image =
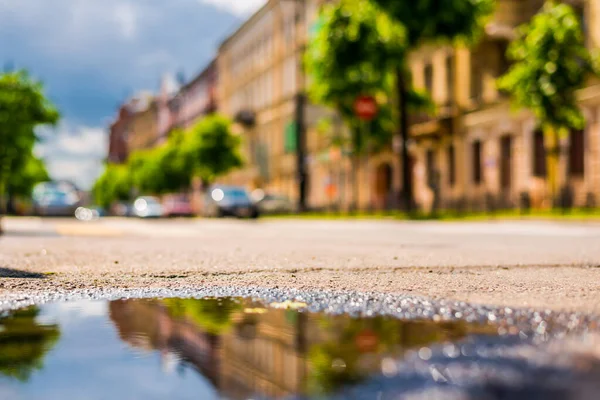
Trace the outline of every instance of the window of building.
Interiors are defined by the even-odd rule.
[[[434,150],[430,149],[426,151],[426,164],[427,178],[430,185],[435,182],[436,176],[436,169],[435,154]]]
[[[512,140],[511,136],[506,135],[501,138],[500,149],[501,153],[500,158],[500,184],[502,189],[510,189],[512,181]]]
[[[434,80],[433,71],[433,64],[429,63],[425,65],[424,71],[425,87],[427,91],[430,95],[433,94],[433,78]]]
[[[481,72],[479,68],[475,67],[472,72],[471,77],[471,100],[476,102],[480,102],[482,97],[483,85],[483,77]]]
[[[480,62],[477,58],[481,56],[474,52],[472,54],[471,68],[470,83],[470,97],[473,102],[479,103],[483,96],[483,70],[482,66]]]
[[[447,103],[451,105],[454,101],[454,93],[455,89],[454,85],[455,81],[455,60],[454,55],[449,55],[446,59],[446,77],[447,99]]]
[[[454,145],[449,145],[447,149],[448,172],[448,182],[451,187],[455,186],[456,180],[456,170],[455,153],[455,149]]]
[[[582,177],[584,174],[585,166],[585,162],[584,135],[584,130],[575,130],[570,132],[569,162],[569,172],[570,176],[575,177]]]
[[[497,42],[498,54],[498,71],[497,76],[499,77],[507,73],[510,67],[510,62],[507,56],[508,46],[509,46],[509,42],[505,40],[500,40]]]
[[[533,175],[537,177],[546,177],[546,155],[544,135],[541,130],[537,130],[534,132],[533,145]]]
[[[473,179],[473,183],[478,185],[482,183],[483,179],[482,162],[482,143],[479,139],[472,143],[472,158],[473,166],[472,164]]]

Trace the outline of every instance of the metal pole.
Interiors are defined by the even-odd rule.
[[[307,170],[306,160],[307,156],[306,140],[305,110],[307,101],[305,91],[305,85],[303,61],[305,51],[304,34],[303,30],[306,20],[305,16],[306,6],[305,0],[295,0],[296,38],[296,42],[299,47],[297,53],[298,60],[297,87],[295,116],[296,128],[297,173],[298,193],[298,208],[301,213],[307,210],[307,198],[309,174]]]

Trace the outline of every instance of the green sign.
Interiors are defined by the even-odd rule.
[[[297,131],[295,122],[291,122],[285,127],[284,147],[284,151],[287,153],[295,152],[297,148]]]
[[[310,36],[311,38],[317,35],[323,26],[325,21],[324,20],[322,16],[319,16],[315,22],[311,25],[310,30]]]

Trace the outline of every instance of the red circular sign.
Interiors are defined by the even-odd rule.
[[[376,100],[371,96],[359,96],[356,100],[354,104],[354,110],[357,117],[363,120],[371,120],[377,116],[378,110],[378,106]]]

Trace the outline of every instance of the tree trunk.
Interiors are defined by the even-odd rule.
[[[400,162],[402,166],[401,198],[400,203],[406,213],[411,214],[413,210],[413,189],[412,174],[408,149],[408,144],[410,135],[409,130],[407,92],[406,79],[401,67],[398,67],[395,72],[396,74],[396,86],[398,101],[399,132],[401,139],[401,143]]]
[[[545,131],[546,155],[547,175],[548,188],[550,195],[551,207],[554,208],[557,204],[559,189],[560,147],[559,131],[554,128],[547,128]]]
[[[8,156],[7,152],[4,152],[4,154],[0,154],[0,235],[4,234],[3,233],[2,224],[2,216],[6,215],[7,209],[7,201],[6,196],[8,181],[10,170],[11,160]]]
[[[350,210],[353,213],[359,210],[359,178],[358,173],[360,162],[360,156],[357,154],[352,154],[352,187],[353,193],[352,202]]]
[[[362,152],[362,132],[360,126],[355,126],[352,131],[353,137],[352,139],[353,145],[351,161],[352,165],[351,167],[352,171],[352,187],[353,194],[351,208],[350,206],[351,212],[356,212],[359,208],[359,188],[360,186],[359,181],[360,155]]]

